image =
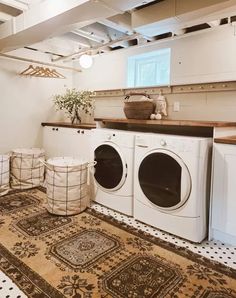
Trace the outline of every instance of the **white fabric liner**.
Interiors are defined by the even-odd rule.
[[[8,193],[9,189],[9,176],[10,156],[7,154],[3,154],[5,155],[0,155],[0,196],[2,196]]]
[[[77,214],[83,211],[87,208],[90,203],[88,193],[88,183],[87,185],[88,171],[89,163],[79,159],[75,159],[70,157],[59,157],[50,159],[46,163],[46,174],[47,196],[47,209],[50,213],[60,215],[68,215]]]
[[[26,148],[14,149],[11,155],[11,175],[10,184],[13,189],[27,189],[39,186],[43,183],[44,179],[44,165],[38,160],[42,159],[45,160],[45,151],[42,149],[36,148],[24,149]]]

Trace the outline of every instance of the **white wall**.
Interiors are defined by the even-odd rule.
[[[171,85],[175,84],[207,82],[226,80],[234,80],[236,76],[236,37],[234,34],[234,27],[230,25],[226,25],[206,32],[199,33],[179,39],[152,45],[121,50],[99,56],[94,59],[94,64],[91,68],[76,75],[75,83],[78,88],[96,90],[126,88],[127,66],[127,60],[128,56],[135,55],[149,51],[153,51],[161,48],[170,47],[172,52],[171,67]]]
[[[56,112],[52,102],[52,95],[64,91],[65,86],[71,87],[72,83],[72,76],[71,72],[64,71],[60,71],[69,78],[65,80],[59,79],[31,78],[18,76],[18,73],[24,70],[28,65],[27,63],[23,63],[13,60],[8,60],[0,58],[0,82],[1,86],[0,105],[0,154],[17,147],[28,147],[41,146],[41,135],[42,133],[41,122],[56,120],[63,120],[64,116],[62,113]]]
[[[129,55],[133,55],[166,47],[171,47],[172,54],[171,67],[171,85],[178,84],[211,82],[220,81],[235,80],[236,76],[236,37],[234,34],[234,27],[230,25],[226,25],[207,32],[200,33],[187,37],[155,45],[118,51],[97,57],[92,68],[76,75],[75,80],[75,86],[81,89],[100,90],[126,88],[126,71],[127,59]],[[167,97],[169,119],[212,120],[236,121],[236,91],[226,91],[222,92],[211,92],[176,94],[170,94]],[[95,117],[114,118],[124,118],[123,107],[123,98],[118,96],[114,97],[100,97],[96,99]],[[173,112],[173,105],[176,100],[180,103],[180,112]]]

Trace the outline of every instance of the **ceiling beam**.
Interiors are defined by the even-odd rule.
[[[132,26],[136,32],[152,37],[161,34],[169,32],[174,32],[180,29],[216,20],[232,15],[232,13],[236,8],[236,0],[166,0],[131,12],[132,17]]]
[[[120,13],[131,10],[135,8],[144,4],[145,1],[145,4],[150,3],[156,1],[154,0],[127,0],[94,0],[102,3],[105,5],[110,6],[108,7],[113,7],[113,9],[118,10],[116,11],[120,10]]]
[[[4,22],[9,20],[13,17],[11,15],[0,11],[0,21]]]
[[[115,16],[111,17],[107,19],[103,19],[99,21],[99,23],[106,26],[119,31],[123,33],[129,34],[133,34],[134,33],[131,25],[131,16],[129,13],[125,13],[123,14],[119,14]]]
[[[134,39],[138,39],[136,38],[140,37],[140,34],[136,33],[135,34],[127,36],[114,40],[111,41],[102,45],[99,45],[95,47],[89,48],[91,49],[85,50],[83,49],[74,53],[70,55],[58,58],[51,60],[54,62],[62,60],[66,61],[73,60],[75,56],[80,56],[83,54],[88,53],[92,51],[98,51],[98,52],[104,48],[105,48],[116,45],[116,44],[120,44],[121,42],[128,41]]]
[[[56,38],[61,38],[67,40],[63,42],[71,43],[70,42],[72,41],[76,43],[79,47],[83,47],[90,48],[91,46],[91,45],[87,39],[82,37],[78,35],[73,33],[74,32],[69,32],[65,34],[58,37],[53,37]]]
[[[104,43],[109,41],[109,37],[105,34],[98,35],[98,34],[93,32],[89,32],[85,30],[81,29],[76,29],[70,32],[72,32],[73,33],[88,39],[94,41],[98,43]]]
[[[11,7],[15,8],[19,10],[24,11],[28,10],[29,7],[28,4],[22,2],[24,1],[10,0],[0,0],[0,3],[4,4]]]
[[[81,0],[63,0],[59,1],[51,0],[46,0],[39,4],[32,6],[32,8],[18,16],[0,25],[0,52],[6,52],[29,45],[42,41],[50,37],[59,35],[64,33],[70,31],[71,27],[75,26],[80,28],[86,25],[94,23],[99,19],[109,17],[118,13],[112,8],[105,8],[99,1]]]

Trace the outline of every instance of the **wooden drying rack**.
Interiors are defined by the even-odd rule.
[[[39,66],[34,67],[33,65],[29,65],[25,70],[20,73],[20,75],[24,76],[33,77],[50,78],[52,78],[65,79],[66,77],[60,73],[55,69],[52,69]]]

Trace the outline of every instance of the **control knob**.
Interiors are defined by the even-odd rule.
[[[164,147],[165,146],[167,145],[166,141],[162,139],[160,142],[160,145]]]

